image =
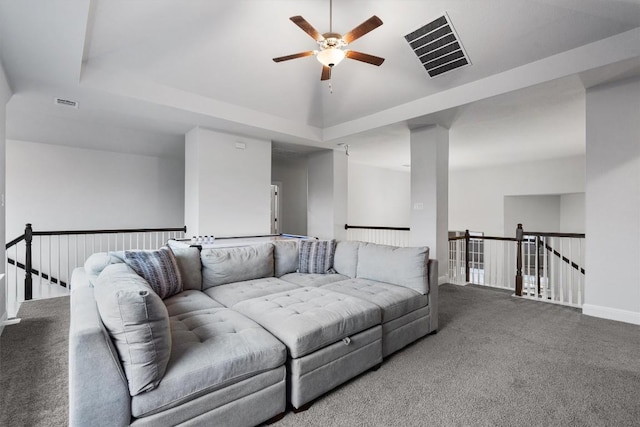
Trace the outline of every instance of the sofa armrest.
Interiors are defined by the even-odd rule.
[[[113,343],[101,321],[94,297],[93,287],[79,287],[72,292],[70,309],[69,356],[69,423],[70,427],[81,426],[128,426],[131,420],[131,400],[126,379]]]
[[[428,267],[429,293],[429,301],[428,303],[430,308],[431,324],[430,331],[432,332],[438,330],[438,261],[435,259],[429,259],[427,269]]]

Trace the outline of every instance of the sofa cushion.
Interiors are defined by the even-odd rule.
[[[125,251],[125,262],[139,275],[144,278],[155,292],[163,299],[176,294],[182,291],[182,283],[176,259],[171,249],[165,246],[158,250],[144,251],[146,250]]]
[[[280,277],[285,274],[297,271],[299,263],[298,241],[294,240],[275,240],[274,245],[275,273],[275,277]]]
[[[203,289],[230,283],[274,276],[274,263],[273,254],[274,246],[270,243],[265,243],[259,245],[211,249],[203,249],[201,253],[203,282]]]
[[[112,264],[119,263],[123,263],[124,260],[110,253],[104,252],[99,252],[91,255],[87,258],[84,264],[84,268],[88,275],[97,277],[106,267]]]
[[[357,273],[356,277],[394,284],[416,290],[422,294],[427,294],[429,290],[428,271],[429,247],[398,247],[362,242],[359,247],[358,252]]]
[[[357,271],[358,249],[361,242],[355,241],[340,241],[336,244],[333,267],[336,272],[354,279]]]
[[[224,306],[211,298],[201,291],[192,290],[188,290],[179,293],[164,300],[169,316],[174,316],[205,309],[216,308],[223,308]]]
[[[131,396],[154,389],[163,377],[171,352],[171,340],[169,320],[167,309],[160,298],[151,288],[148,283],[125,264],[114,264],[105,268],[95,283],[95,296],[100,316],[114,343],[126,375]]]
[[[304,287],[319,287],[327,284],[349,279],[349,277],[341,274],[322,274],[300,273],[290,273],[281,277],[281,279]]]
[[[372,303],[340,293],[321,288],[306,287],[238,302],[233,308],[256,321],[286,345],[292,358],[298,358],[364,330],[379,324],[381,320],[380,309]]]
[[[200,257],[200,250],[196,247],[183,247],[185,248],[170,247],[175,256],[183,287],[183,290],[202,290],[202,265]]]
[[[364,279],[357,278],[323,286],[322,289],[327,289],[343,293],[365,300],[377,305],[381,310],[383,323],[390,321],[427,305],[428,303],[428,297],[414,290],[405,287]]]
[[[320,274],[333,273],[333,263],[336,240],[330,240],[320,241],[318,240],[301,240],[298,245],[299,253],[299,262],[298,273],[316,273]]]
[[[171,334],[173,342],[171,357],[163,380],[156,389],[133,397],[131,403],[133,417],[142,417],[174,407],[215,390],[220,389],[266,371],[282,366],[286,359],[286,350],[283,344],[253,321],[232,310],[224,308],[214,308],[171,317]]]
[[[230,283],[209,288],[204,291],[207,295],[227,307],[231,307],[237,303],[244,300],[298,288],[301,286],[273,277],[266,277],[268,278],[257,279],[246,281]]]

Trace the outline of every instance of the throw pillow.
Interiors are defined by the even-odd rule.
[[[166,246],[154,251],[125,251],[125,261],[135,272],[146,280],[157,295],[164,299],[182,291],[183,287],[176,259],[170,248]]]
[[[321,274],[334,273],[333,264],[336,241],[334,240],[325,241],[313,240],[301,240],[299,243],[299,264],[298,273],[312,273]]]
[[[121,263],[107,266],[96,280],[94,293],[101,319],[113,341],[126,376],[131,397],[132,396],[154,389],[164,376],[171,352],[170,322],[167,310],[161,299],[151,288],[147,282],[126,265]]]

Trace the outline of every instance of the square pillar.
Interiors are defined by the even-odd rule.
[[[410,140],[411,154],[411,224],[410,241],[412,246],[430,246],[430,258],[436,258],[439,263],[439,283],[447,282],[448,248],[448,180],[449,130],[440,126],[432,126],[411,130]]]
[[[324,239],[331,239],[346,240],[346,232],[344,226],[347,220],[348,186],[348,163],[345,153],[337,150],[326,150],[328,151],[313,154],[308,157],[308,186],[307,217],[307,235]]]

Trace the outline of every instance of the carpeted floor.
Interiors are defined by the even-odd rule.
[[[69,320],[69,296],[49,299],[28,301],[22,304],[18,314],[21,319],[19,324],[6,326],[0,338],[0,426],[67,426],[68,414],[68,342]]]
[[[509,293],[485,288],[445,285],[440,287],[440,328],[438,334],[426,337],[387,359],[379,370],[367,372],[317,400],[307,412],[289,413],[273,426],[634,426],[640,426],[640,327],[581,315],[578,310],[514,298]],[[22,324],[6,327],[0,340],[2,379],[1,383],[2,425],[21,426],[65,426],[67,418],[67,368],[68,298],[59,298],[54,300],[31,302],[21,308]]]

